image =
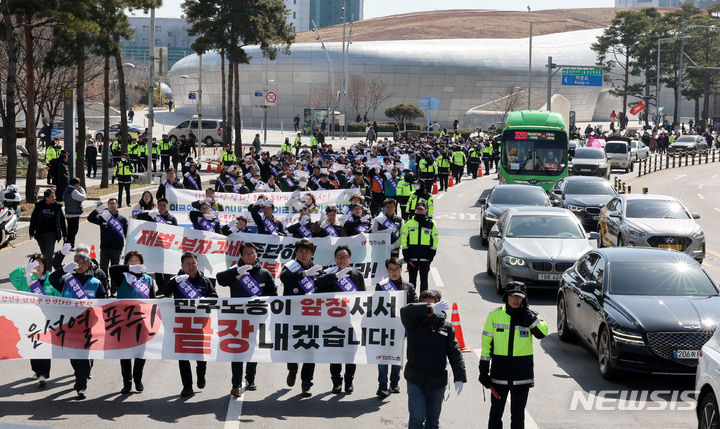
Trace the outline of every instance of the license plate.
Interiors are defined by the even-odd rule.
[[[589,172],[592,170],[588,169],[580,169],[581,172]]]
[[[539,274],[539,280],[546,281],[560,281],[562,274],[558,273],[554,273],[552,274]]]
[[[664,249],[668,249],[681,251],[682,249],[682,245],[678,244],[660,244],[659,243],[658,248]]]
[[[611,160],[610,165],[619,165],[619,162],[617,161],[612,161]]]
[[[673,350],[673,357],[676,359],[699,359],[699,356],[700,350]]]

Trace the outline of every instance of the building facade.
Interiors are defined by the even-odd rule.
[[[640,7],[644,8],[649,7],[674,8],[679,8],[685,3],[691,3],[700,8],[705,9],[714,4],[720,3],[720,0],[615,0],[615,7]]]
[[[193,53],[191,46],[196,38],[187,34],[190,26],[183,18],[155,18],[155,47],[167,47],[167,63],[170,68],[179,60]],[[134,32],[132,38],[122,41],[121,45],[123,58],[145,63],[149,61],[150,39],[150,17],[128,17],[130,25]]]

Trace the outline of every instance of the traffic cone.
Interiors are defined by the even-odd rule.
[[[454,181],[452,173],[450,173],[448,187],[453,187],[454,185]]]
[[[90,257],[93,259],[97,259],[96,251],[94,243],[93,245],[91,245],[90,253]]]
[[[212,167],[210,162],[208,162],[207,170],[206,171],[207,173],[211,173],[212,171]]]
[[[219,163],[218,161],[218,165],[216,169],[216,173],[218,173],[218,174],[222,172],[222,163]]]
[[[438,193],[438,189],[437,182],[433,182],[432,195],[433,193],[433,195]]]
[[[482,166],[479,166],[478,171],[478,177],[483,177],[483,175]]]
[[[451,324],[455,331],[456,340],[457,340],[462,353],[468,353],[472,351],[465,344],[464,337],[462,331],[458,309],[457,303],[453,303],[451,319]]]

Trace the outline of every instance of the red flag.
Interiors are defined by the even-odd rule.
[[[631,108],[630,113],[630,114],[635,115],[646,108],[642,101],[639,101],[636,105]]]

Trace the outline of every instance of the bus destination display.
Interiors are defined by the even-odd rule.
[[[555,141],[555,135],[553,132],[531,131],[514,131],[514,140],[523,140],[546,141]]]

